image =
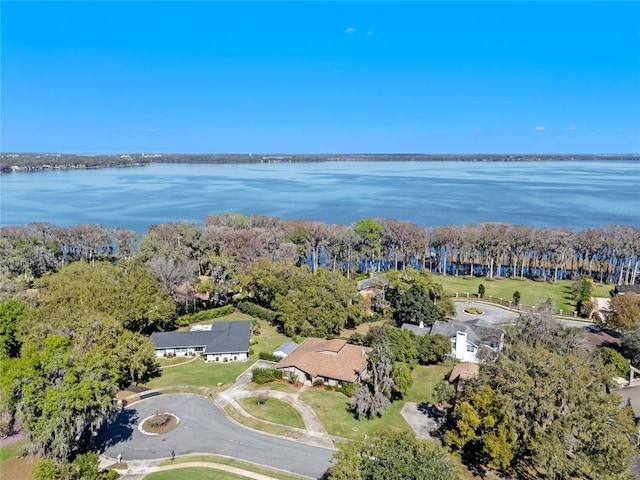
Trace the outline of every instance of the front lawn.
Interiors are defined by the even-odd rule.
[[[256,397],[249,397],[247,398],[241,398],[237,400],[244,410],[251,415],[262,420],[269,422],[293,427],[303,429],[305,426],[301,416],[296,409],[287,403],[274,398],[268,398],[259,405]]]
[[[189,455],[185,456],[177,457],[173,460],[166,460],[161,463],[161,466],[180,464],[184,464],[187,468],[189,463],[200,462],[205,462],[212,463],[212,466],[216,464],[220,465],[224,465],[275,478],[282,480],[298,480],[307,478],[295,474],[248,462],[242,460],[229,457],[213,455]],[[191,478],[189,477],[179,477],[182,478]]]
[[[415,383],[405,396],[404,401],[420,403],[433,403],[433,389],[438,382],[444,379],[447,379],[452,370],[452,366],[434,365],[428,366],[418,366],[413,370],[412,375]]]
[[[389,408],[383,412],[381,417],[377,417],[371,420],[363,419],[357,421],[349,408],[350,399],[342,393],[320,389],[310,389],[305,391],[300,395],[300,399],[313,408],[330,435],[341,437],[353,440],[362,439],[365,434],[372,438],[383,431],[393,430],[412,431],[400,413],[404,402],[393,402]]]

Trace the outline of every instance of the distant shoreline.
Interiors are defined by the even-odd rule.
[[[179,153],[159,154],[119,154],[101,155],[14,153],[0,154],[0,173],[24,172],[58,170],[127,167],[140,167],[157,163],[186,164],[250,164],[275,163],[358,162],[442,162],[446,161],[473,162],[532,162],[557,161],[640,161],[640,154],[440,154],[269,154],[183,154]]]

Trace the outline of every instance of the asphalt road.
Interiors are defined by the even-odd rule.
[[[200,396],[184,394],[168,394],[155,396],[135,403],[124,409],[108,427],[103,427],[96,438],[96,444],[102,453],[112,458],[117,458],[121,453],[123,461],[168,458],[174,450],[176,456],[193,453],[212,453],[237,458],[319,479],[331,465],[334,451],[257,432],[238,425],[228,419],[210,400]],[[163,435],[145,435],[138,430],[138,423],[159,411],[167,411],[177,416],[180,420],[177,428]]]

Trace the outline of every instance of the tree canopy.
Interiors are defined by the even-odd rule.
[[[535,344],[511,339],[511,343],[495,361],[481,365],[479,380],[468,385],[456,401],[455,409],[445,435],[446,443],[462,453],[464,460],[475,465],[491,465],[501,470],[520,476],[534,472],[541,478],[565,479],[626,478],[631,458],[636,452],[637,434],[630,406],[621,407],[622,399],[606,390],[610,372],[591,365],[585,352],[581,348],[557,349],[553,339],[558,337],[550,336],[551,341],[541,341]],[[521,333],[528,328],[520,326]]]
[[[379,479],[390,480],[459,480],[463,478],[460,464],[443,448],[433,440],[418,440],[413,433],[390,431],[386,431],[378,438],[371,440],[361,440],[354,443],[341,444],[338,451],[335,455],[336,462],[331,468],[328,478],[332,480],[375,480]]]

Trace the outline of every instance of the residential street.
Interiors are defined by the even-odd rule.
[[[315,478],[321,477],[330,465],[333,457],[333,450],[315,446],[262,433],[243,427],[231,421],[206,397],[188,394],[170,394],[155,396],[135,403],[124,409],[110,426],[101,430],[96,442],[103,454],[115,460],[121,453],[123,461],[169,458],[173,450],[177,456],[193,453],[207,453],[223,455],[237,458]],[[181,419],[177,428],[163,435],[149,435],[141,433],[138,429],[138,423],[159,411],[169,411]]]

